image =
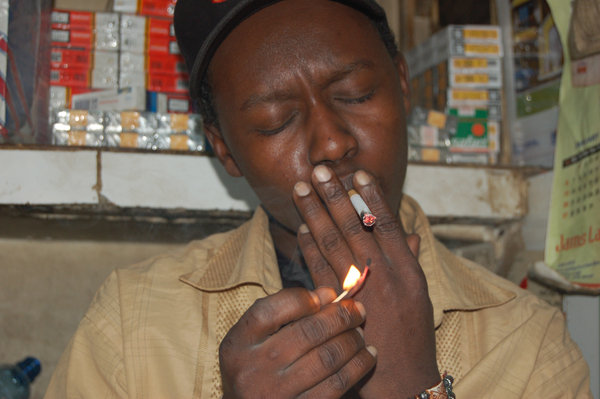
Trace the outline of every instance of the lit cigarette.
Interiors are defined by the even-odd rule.
[[[376,221],[376,217],[372,213],[365,202],[359,194],[354,190],[349,190],[348,194],[353,205],[356,211],[359,215],[362,221],[365,226],[370,227],[374,225]]]
[[[363,284],[369,268],[367,265],[361,275],[360,271],[352,264],[345,279],[343,285],[344,292],[337,297],[333,302],[334,303],[338,302],[347,296],[350,297],[354,295],[361,288]]]

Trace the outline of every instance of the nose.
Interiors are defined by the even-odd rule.
[[[356,138],[352,133],[352,129],[349,122],[341,115],[339,111],[325,103],[318,103],[313,105],[310,113],[308,130],[309,134],[308,138],[309,142],[309,162],[315,166],[321,164],[337,164],[346,158],[351,158],[356,155],[358,148],[358,142]]]

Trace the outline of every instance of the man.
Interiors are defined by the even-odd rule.
[[[133,267],[117,270],[104,284],[62,358],[46,397],[207,398],[337,398],[342,396],[368,398],[406,398],[422,395],[437,385],[443,398],[451,393],[439,385],[445,371],[455,377],[454,391],[459,398],[490,397],[590,397],[588,367],[567,332],[560,312],[468,261],[455,257],[433,239],[427,220],[416,203],[401,194],[407,162],[406,115],[410,104],[406,64],[396,49],[382,10],[372,0],[228,0],[212,3],[207,0],[179,0],[174,21],[179,43],[191,71],[191,94],[201,102],[207,137],[229,174],[246,178],[263,203],[250,222],[235,231],[192,243],[180,254],[162,256]],[[342,290],[341,284],[351,264],[370,269],[363,287],[354,298],[331,303]],[[377,218],[374,228],[363,227],[346,193],[352,188],[359,193]]]

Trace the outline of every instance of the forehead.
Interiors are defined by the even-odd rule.
[[[289,74],[297,74],[301,70],[308,75],[314,74],[323,69],[339,67],[362,60],[368,60],[375,63],[391,60],[380,37],[368,18],[360,12],[343,4],[328,0],[284,0],[261,10],[248,18],[232,31],[219,48],[212,60],[209,71],[217,89],[221,89],[225,85],[271,84]]]

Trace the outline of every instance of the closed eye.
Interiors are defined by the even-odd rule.
[[[373,89],[373,90],[364,96],[357,98],[339,98],[339,100],[345,103],[350,104],[358,104],[363,103],[371,99],[374,93],[375,93],[375,89]]]
[[[278,128],[270,130],[257,130],[258,133],[265,136],[271,136],[280,133],[292,123],[295,117],[295,115],[291,117],[291,118]]]

